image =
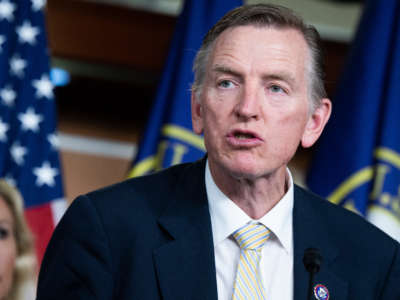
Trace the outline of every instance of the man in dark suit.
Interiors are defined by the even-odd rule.
[[[155,174],[134,179],[82,196],[75,200],[56,229],[48,248],[41,268],[37,299],[214,299],[307,299],[308,274],[302,263],[303,252],[310,247],[317,248],[324,259],[311,290],[315,299],[400,299],[400,256],[398,243],[358,216],[305,191],[294,184],[287,166],[299,144],[309,148],[318,138],[330,116],[331,102],[326,98],[322,78],[321,55],[318,44],[318,35],[314,28],[306,25],[288,9],[271,5],[242,6],[228,13],[207,34],[194,63],[195,78],[192,95],[192,118],[194,131],[203,134],[208,155],[199,162],[175,166]]]

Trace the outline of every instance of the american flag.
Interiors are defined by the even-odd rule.
[[[53,87],[49,74],[49,58],[43,10],[45,5],[45,0],[0,0],[0,176],[19,189],[24,199],[25,210],[28,223],[34,235],[37,254],[40,261],[55,225],[65,210],[65,202],[63,194],[56,128],[55,102],[53,92]]]

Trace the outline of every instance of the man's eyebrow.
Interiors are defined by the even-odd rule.
[[[287,72],[278,72],[274,73],[267,73],[261,76],[265,81],[272,80],[277,80],[284,81],[290,84],[290,85],[294,85],[296,81],[295,77],[291,74]],[[240,72],[233,69],[229,67],[224,65],[217,64],[212,67],[211,71],[217,73],[229,74],[232,75],[236,77],[242,77],[242,75]]]
[[[280,73],[276,73],[268,74],[263,75],[263,79],[266,80],[275,80],[284,81],[292,85],[296,83],[295,77],[291,74],[284,72]]]
[[[213,66],[212,70],[213,72],[220,73],[229,74],[237,77],[241,77],[241,74],[237,71],[234,70],[229,67],[222,65],[218,65]]]

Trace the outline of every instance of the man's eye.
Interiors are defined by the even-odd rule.
[[[234,85],[231,81],[227,80],[223,80],[219,82],[218,85],[218,86],[226,89],[228,88],[232,88]]]
[[[270,91],[272,91],[274,93],[282,93],[286,92],[279,86],[277,85],[273,85],[269,87]]]

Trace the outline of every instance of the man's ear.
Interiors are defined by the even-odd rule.
[[[318,139],[322,132],[331,115],[332,105],[330,100],[326,98],[322,99],[320,104],[314,111],[310,116],[305,128],[301,141],[301,145],[305,148],[311,147]]]
[[[192,123],[193,131],[197,134],[201,134],[203,131],[204,126],[203,125],[203,114],[201,105],[201,101],[198,97],[197,93],[193,91],[192,90],[191,99],[191,103]]]

